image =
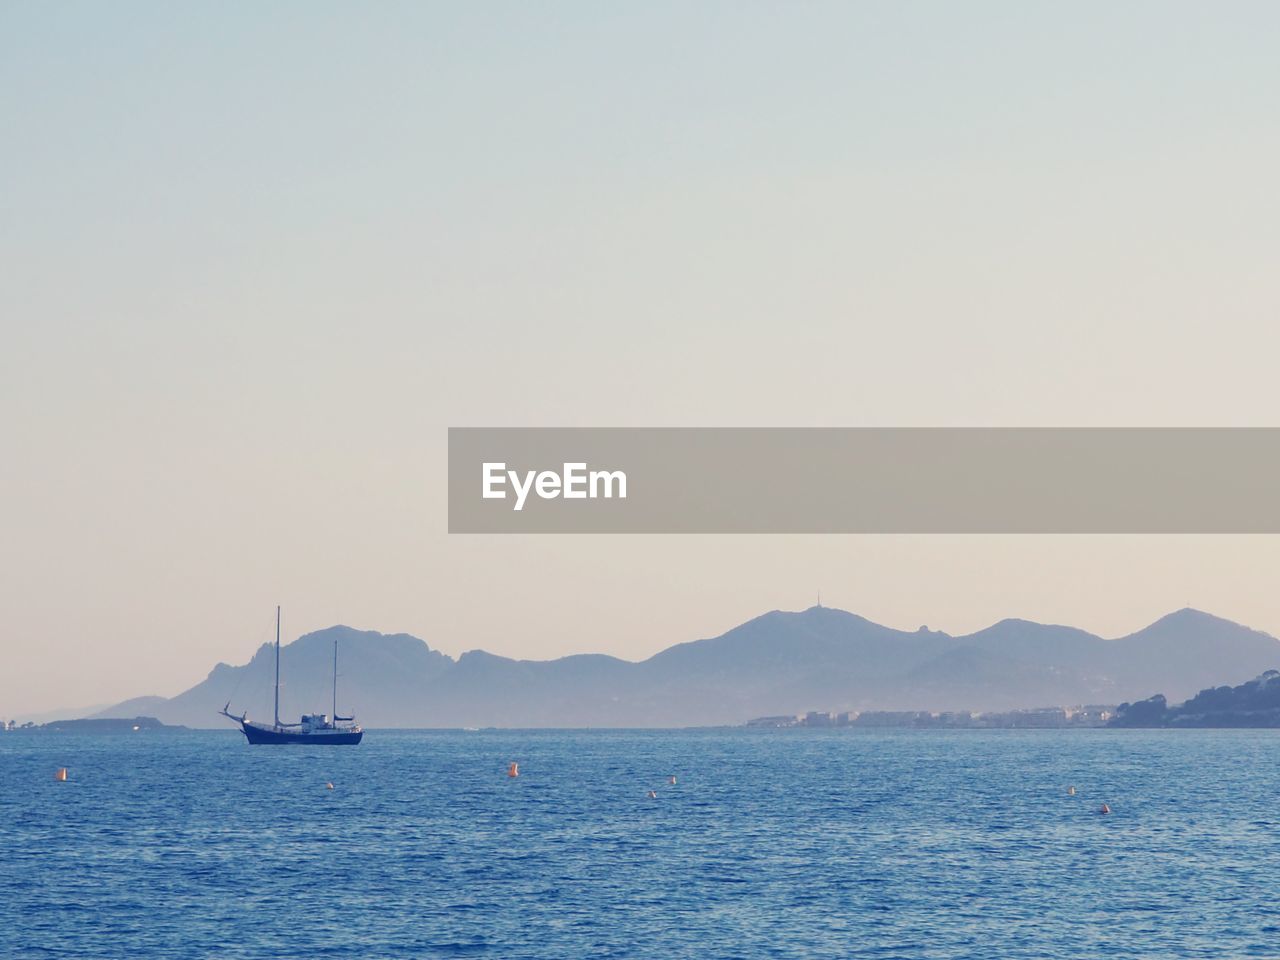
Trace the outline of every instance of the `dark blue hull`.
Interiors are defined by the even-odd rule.
[[[360,743],[363,735],[363,729],[347,730],[322,730],[311,733],[262,727],[249,722],[241,722],[241,728],[250,744],[299,744],[322,745],[352,745]]]

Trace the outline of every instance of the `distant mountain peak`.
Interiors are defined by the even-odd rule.
[[[1227,624],[1234,626],[1239,626],[1239,624],[1195,608],[1187,606],[1170,613],[1158,619],[1155,623],[1186,623],[1197,624],[1204,623]]]
[[[1212,631],[1216,634],[1240,631],[1271,638],[1270,634],[1250,628],[1237,622],[1191,607],[1185,607],[1165,615],[1131,636],[1137,636],[1145,634],[1158,634],[1174,639],[1207,631]]]

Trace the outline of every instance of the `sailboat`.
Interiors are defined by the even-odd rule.
[[[271,725],[249,720],[246,712],[238,716],[229,712],[230,700],[219,713],[238,723],[250,744],[287,744],[352,745],[360,743],[363,736],[363,728],[354,722],[355,717],[342,717],[337,714],[337,679],[338,647],[336,637],[334,642],[333,677],[333,714],[309,714],[302,716],[298,723],[281,723],[279,711],[280,677],[280,609],[278,605],[276,621],[274,721]]]

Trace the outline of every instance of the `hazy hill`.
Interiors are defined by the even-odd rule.
[[[37,725],[41,725],[55,721],[81,718],[92,715],[107,708],[107,704],[97,704],[91,706],[67,707],[30,713],[21,713],[14,715],[11,719],[20,724],[29,722]],[[153,698],[136,698],[140,700],[151,700],[164,701],[163,696]]]
[[[333,639],[340,640],[339,711],[355,711],[366,726],[672,726],[740,723],[754,716],[820,709],[996,709],[1133,700],[1159,688],[1178,700],[1229,676],[1251,676],[1280,665],[1280,642],[1268,635],[1191,609],[1176,612],[1127,637],[1104,639],[1074,628],[1009,619],[965,637],[926,630],[897,631],[841,610],[817,606],[801,612],[769,612],[714,638],[678,644],[638,663],[600,655],[578,655],[550,661],[515,660],[476,650],[454,660],[408,634],[386,635],[338,626],[304,636],[282,648],[282,717],[294,720],[302,711],[329,710]],[[260,720],[272,714],[273,648],[265,644],[247,665],[218,664],[204,681],[172,699],[137,698],[98,715],[135,716],[141,706],[166,723],[216,727],[216,711],[226,702]]]
[[[1280,671],[1270,670],[1248,682],[1235,687],[1224,686],[1201,690],[1197,695],[1178,706],[1170,707],[1165,695],[1157,695],[1140,702],[1122,704],[1111,726],[1133,727],[1280,727]]]
[[[334,639],[339,640],[339,711],[358,709],[361,721],[382,726],[418,726],[422,688],[438,674],[455,665],[451,659],[428,648],[422,640],[403,634],[387,635],[340,626],[305,635],[281,648],[281,716],[294,721],[304,710],[330,712]],[[94,715],[101,717],[132,717],[141,709],[163,721],[201,727],[218,726],[216,711],[229,701],[237,712],[247,709],[251,718],[271,719],[274,672],[273,644],[263,644],[248,663],[238,667],[219,662],[203,682],[172,698],[135,698]]]

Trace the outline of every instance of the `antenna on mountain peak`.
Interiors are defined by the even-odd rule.
[[[822,608],[820,588],[817,592],[817,601],[816,605],[818,608]]]

